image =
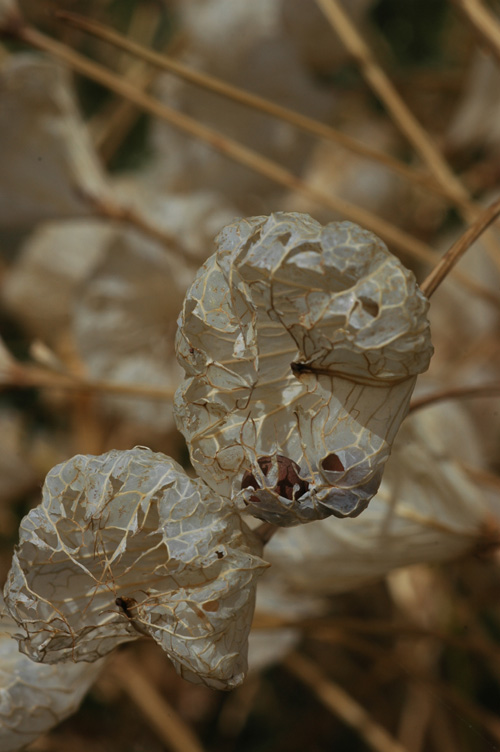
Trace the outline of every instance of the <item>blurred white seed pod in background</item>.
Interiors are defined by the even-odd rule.
[[[273,0],[182,0],[175,5],[186,44],[180,59],[192,67],[218,77],[231,84],[323,121],[330,120],[335,106],[330,88],[318,82],[303,63],[292,39],[286,35],[281,17],[281,3]],[[151,167],[151,173],[159,188],[187,192],[202,188],[219,191],[238,205],[238,210],[244,214],[267,210],[270,197],[279,199],[284,191],[272,181],[214,151],[210,146],[183,134],[165,122],[155,118],[152,125],[152,144],[161,157]],[[300,171],[311,146],[312,140],[287,123],[200,88],[194,88],[170,74],[164,74],[155,83],[157,95],[162,101],[214,128],[222,135],[233,138],[292,170]]]
[[[56,349],[59,342],[67,339],[71,321],[75,295],[79,287],[102,257],[105,250],[117,235],[117,231],[102,220],[88,219],[76,219],[41,223],[21,247],[16,259],[5,274],[0,291],[2,305],[20,322],[30,335],[39,338]]]
[[[27,225],[43,220],[92,214],[92,207],[88,200],[105,200],[111,191],[76,105],[68,72],[62,66],[43,56],[25,53],[8,56],[0,67],[0,142],[2,146],[2,180],[0,184],[0,223],[9,226]]]
[[[80,455],[54,468],[46,477],[42,503],[31,511],[20,524],[20,539],[4,591],[7,607],[24,634],[19,637],[21,650],[34,660],[49,663],[64,661],[95,661],[110,652],[115,646],[144,634],[151,636],[169,655],[178,673],[189,680],[225,690],[242,683],[247,667],[247,643],[253,612],[257,577],[267,565],[260,557],[262,543],[248,528],[228,501],[215,494],[201,481],[189,478],[174,460],[141,447],[127,451],[112,451],[98,457]]]
[[[77,664],[70,662],[64,664],[50,665],[36,663],[20,652],[14,636],[18,631],[17,625],[5,609],[3,598],[0,593],[0,749],[4,752],[14,752],[23,748],[33,740],[76,711],[83,697],[103,667],[105,658],[91,664],[82,662]]]
[[[375,235],[346,221],[322,226],[307,215],[283,212],[239,221],[225,228],[216,239],[218,251],[204,263],[187,294],[180,319],[177,341],[178,360],[186,371],[186,378],[177,391],[175,408],[178,425],[186,438],[196,472],[217,492],[246,504],[253,515],[275,524],[287,526],[335,515],[351,517],[360,513],[377,490],[395,435],[407,411],[417,374],[426,370],[432,353],[427,317],[428,301],[419,290],[414,277]]]

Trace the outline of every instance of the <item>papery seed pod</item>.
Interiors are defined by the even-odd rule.
[[[0,66],[0,141],[2,145],[2,180],[0,184],[0,222],[6,226],[27,225],[46,219],[93,215],[92,200],[109,201],[112,191],[77,108],[69,73],[64,67],[39,54],[23,53],[6,56]],[[15,4],[8,3],[7,12],[15,12]]]
[[[61,661],[95,661],[121,643],[147,633],[168,653],[177,671],[187,679],[224,690],[241,684],[246,670],[247,640],[253,613],[256,579],[266,565],[259,556],[263,543],[248,529],[236,510],[201,481],[189,478],[175,461],[142,447],[127,451],[112,451],[98,457],[80,455],[54,468],[47,477],[43,491],[43,501],[21,523],[19,543],[5,589],[7,607],[26,635],[20,639],[21,650],[34,660],[50,663]]]
[[[192,461],[199,475],[218,493],[243,501],[254,515],[273,523],[286,526],[334,515],[351,517],[360,513],[377,490],[394,437],[406,413],[417,374],[427,368],[432,351],[426,314],[429,303],[419,290],[414,277],[375,235],[348,222],[332,223],[324,227],[307,216],[288,212],[238,221],[224,229],[217,238],[218,251],[206,261],[187,294],[180,319],[177,341],[177,356],[187,375],[176,396],[176,418],[190,449]],[[285,460],[294,470],[294,481],[284,494],[281,477]]]
[[[19,629],[10,615],[6,613],[2,597],[0,594],[0,749],[4,752],[16,752],[74,712],[80,703],[84,695],[103,667],[104,660],[92,663],[45,665],[34,662],[20,652],[14,635]]]

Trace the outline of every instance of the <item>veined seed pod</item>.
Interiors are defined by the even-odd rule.
[[[178,464],[164,455],[139,447],[126,451],[112,451],[97,457],[80,455],[52,469],[45,482],[42,503],[26,516],[20,526],[20,538],[4,592],[9,611],[25,635],[17,635],[21,650],[35,661],[50,663],[65,661],[95,661],[118,645],[144,634],[153,638],[166,651],[178,672],[189,680],[225,690],[242,683],[247,667],[247,643],[253,612],[257,577],[267,565],[260,557],[262,542],[248,529],[238,512],[200,480],[189,478]]]
[[[177,355],[187,377],[177,392],[175,409],[178,425],[186,438],[197,473],[217,492],[240,501],[256,516],[273,523],[286,526],[330,516],[355,516],[361,512],[376,492],[397,430],[406,413],[417,375],[427,369],[432,352],[427,316],[428,303],[412,275],[375,235],[346,221],[322,226],[308,216],[289,212],[237,221],[218,234],[216,253],[204,263],[186,297],[178,328]]]

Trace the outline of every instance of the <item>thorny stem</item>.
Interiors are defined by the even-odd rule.
[[[420,286],[423,293],[429,298],[449,273],[462,256],[469,248],[498,216],[500,213],[500,198],[489,207],[482,212],[482,213],[457,241],[452,245],[437,265]]]

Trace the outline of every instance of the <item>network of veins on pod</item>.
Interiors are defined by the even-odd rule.
[[[241,684],[247,668],[247,645],[258,577],[266,568],[263,540],[248,522],[251,515],[274,526],[289,527],[332,516],[342,518],[360,515],[377,491],[396,433],[407,412],[416,377],[427,369],[432,352],[427,314],[428,304],[413,276],[374,234],[346,221],[322,226],[307,215],[284,212],[235,221],[218,234],[215,253],[201,267],[187,293],[179,320],[176,348],[185,376],[175,395],[176,421],[186,440],[196,479],[168,457],[141,447],[98,456],[78,456],[54,468],[46,478],[42,501],[21,523],[20,538],[4,592],[7,609],[17,624],[20,650],[35,662],[96,662],[122,643],[148,634],[166,651],[178,672],[187,679],[225,690]]]

